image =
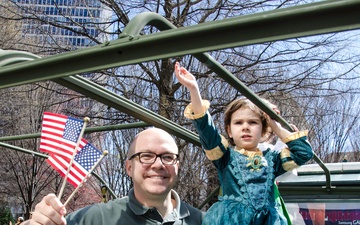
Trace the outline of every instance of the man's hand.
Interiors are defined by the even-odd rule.
[[[66,221],[64,215],[66,214],[66,210],[65,207],[60,201],[54,194],[49,194],[43,198],[42,201],[35,206],[35,210],[32,214],[32,218],[29,220],[22,223],[21,225],[37,225],[41,224],[42,225],[66,225]]]

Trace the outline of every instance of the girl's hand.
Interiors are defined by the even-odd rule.
[[[290,125],[292,128],[294,132],[299,132],[299,130],[294,124],[290,124]]]
[[[201,95],[199,91],[198,85],[195,77],[183,67],[180,67],[180,63],[176,62],[175,67],[175,74],[179,82],[183,85],[189,90],[190,94],[191,101],[193,113],[196,114],[202,113],[204,110],[202,103],[202,99]]]
[[[190,90],[194,88],[198,88],[197,82],[195,77],[183,67],[180,66],[179,62],[176,62],[175,67],[175,73],[176,77],[180,83]]]
[[[270,117],[270,116],[266,114],[265,117],[266,115],[266,120],[272,131],[277,135],[277,134],[282,127],[280,123],[279,123],[275,120]]]
[[[273,119],[268,115],[266,113],[266,119],[268,124],[273,132],[281,139],[285,138],[291,135],[292,132],[289,131],[282,127],[280,123],[279,123]]]
[[[293,132],[291,132],[282,127],[281,124],[276,121],[266,114],[266,119],[268,124],[273,132],[280,138],[285,138],[283,137],[289,135]],[[281,113],[278,107],[275,105],[269,102],[267,102],[268,106],[277,114],[280,115]],[[290,124],[294,132],[298,132],[299,130],[294,124]]]

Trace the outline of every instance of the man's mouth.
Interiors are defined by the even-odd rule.
[[[152,178],[161,179],[165,179],[167,177],[159,176],[151,176],[153,177],[149,177]]]
[[[161,180],[169,178],[168,177],[168,176],[154,175],[149,175],[151,176],[147,176],[147,178],[154,179],[160,179]]]

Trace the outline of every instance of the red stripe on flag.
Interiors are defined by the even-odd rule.
[[[68,138],[64,138],[64,135],[73,135],[72,131],[76,133],[77,128],[79,133],[80,131],[80,127],[76,127],[72,126],[77,122],[70,122],[70,127],[74,128],[76,130],[67,129],[67,125],[68,121],[78,121],[78,119],[73,118],[58,114],[48,112],[44,112],[42,128],[40,144],[40,151],[46,152],[52,154],[59,154],[65,157],[72,157],[74,150],[75,152],[76,141],[72,140]],[[84,146],[81,143],[78,150]],[[76,139],[75,133],[73,139]]]
[[[74,148],[76,145],[76,143],[68,143],[61,139],[55,139],[50,137],[44,136],[42,138],[41,136],[41,141],[40,145],[41,145],[43,141],[44,145],[46,143],[51,144],[48,142],[52,142],[51,146],[52,144],[54,147],[54,149],[57,145],[61,145],[59,144],[66,146],[64,147]]]
[[[55,130],[61,131],[64,129],[61,127],[52,125],[45,123],[48,121],[44,120],[43,122],[42,129],[44,129],[44,128],[48,130],[52,129]],[[65,124],[64,122],[62,126],[66,125]],[[59,135],[58,134],[54,132],[54,134],[55,134]],[[46,131],[50,133],[52,132],[48,131]]]
[[[56,114],[49,112],[44,112],[44,117],[47,116],[52,116],[61,118],[65,119],[68,118],[68,117],[64,115]]]
[[[71,158],[73,154],[73,151],[68,151],[64,149],[56,148],[55,148],[51,145],[45,144],[47,143],[42,143],[42,146],[40,150],[44,152],[46,152],[52,154],[58,154],[68,158]]]
[[[74,161],[68,175],[67,181],[71,184],[76,188],[86,176],[87,174],[86,170],[82,169],[81,168],[76,161]],[[56,170],[57,170],[59,174],[63,177],[65,177],[67,172],[67,171],[70,161],[69,159],[66,159],[56,155],[51,155],[46,161]]]
[[[71,158],[73,154],[75,148],[75,144],[73,145],[69,145],[66,143],[61,143],[60,141],[58,145],[54,145],[51,143],[46,142],[46,140],[50,140],[51,141],[53,139],[45,139],[43,138],[40,143],[40,150],[51,154],[57,154],[61,155],[65,157]],[[77,152],[84,147],[87,143],[88,142],[84,139],[82,139],[79,144],[78,149],[77,147]]]

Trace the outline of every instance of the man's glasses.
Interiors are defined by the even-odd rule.
[[[157,154],[150,152],[139,152],[134,154],[128,159],[131,160],[137,156],[139,157],[139,161],[144,164],[153,164],[156,160],[159,157],[161,161],[164,165],[175,165],[178,160],[178,154],[168,153],[161,154]]]

